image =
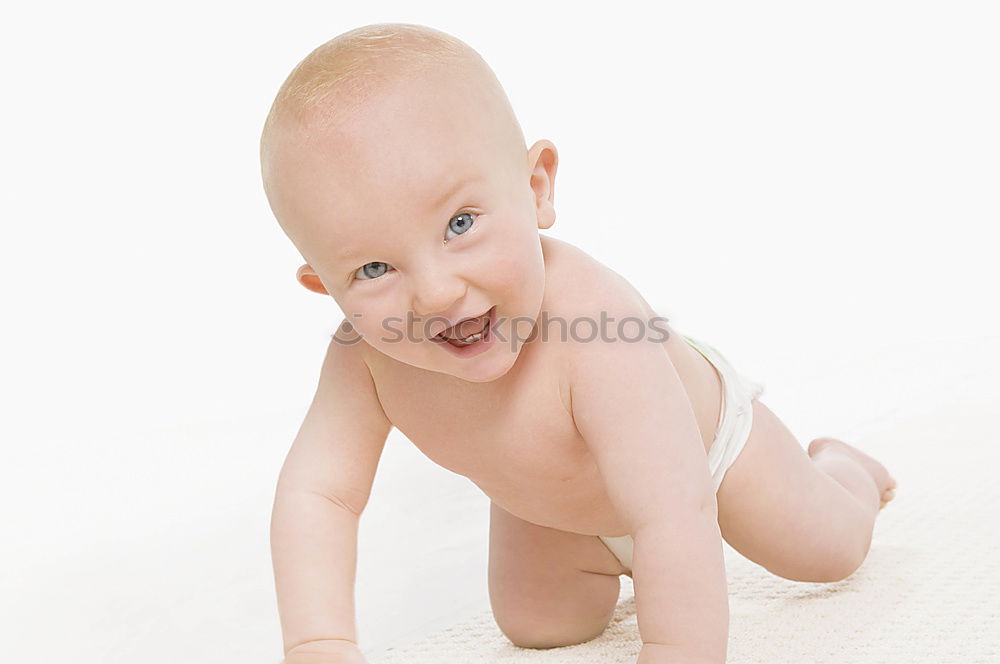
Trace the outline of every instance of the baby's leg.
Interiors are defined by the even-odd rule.
[[[741,554],[779,576],[794,580],[819,582],[840,580],[852,574],[867,556],[876,516],[885,503],[892,499],[895,482],[881,464],[853,447],[835,439],[823,438],[813,441],[806,452],[779,418],[756,399],[753,403],[753,429],[745,447],[727,472],[718,493],[719,525],[724,539]]]
[[[620,592],[619,575],[627,571],[598,537],[566,532],[529,523],[491,503],[489,562],[489,591],[494,617],[500,629],[515,645],[532,648],[548,648],[576,644],[590,640],[603,632],[612,617]]]

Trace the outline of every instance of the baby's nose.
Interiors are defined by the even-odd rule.
[[[437,278],[428,279],[416,285],[413,292],[412,303],[412,308],[415,314],[422,317],[438,314],[440,315],[452,308],[453,304],[464,296],[467,286],[465,281],[456,275],[438,275]]]

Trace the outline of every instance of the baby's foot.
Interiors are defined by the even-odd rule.
[[[846,454],[859,463],[867,470],[874,480],[880,495],[880,510],[895,497],[896,480],[890,475],[885,467],[873,458],[854,447],[844,442],[834,438],[825,437],[813,440],[808,447],[808,453],[810,457],[815,457],[820,451],[825,450],[830,452]]]

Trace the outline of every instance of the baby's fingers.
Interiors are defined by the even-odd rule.
[[[334,640],[307,643],[290,650],[281,664],[368,664],[357,645],[348,641]]]

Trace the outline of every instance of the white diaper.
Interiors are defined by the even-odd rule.
[[[726,473],[741,452],[750,434],[752,426],[752,401],[763,393],[763,386],[740,375],[714,347],[682,335],[685,340],[698,351],[714,366],[720,377],[722,385],[722,404],[714,440],[707,457],[709,469],[714,483],[714,489],[717,493]],[[618,537],[599,537],[628,570],[632,569],[633,540],[630,535]]]

